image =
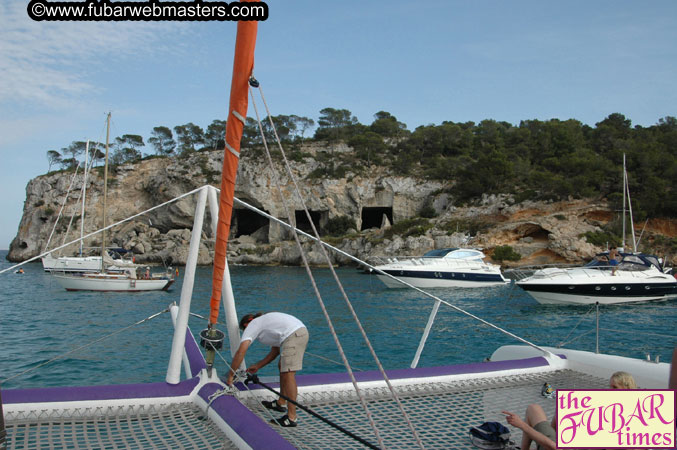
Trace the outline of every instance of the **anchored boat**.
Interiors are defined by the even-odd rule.
[[[413,288],[433,302],[430,316],[411,367],[385,371],[344,291],[344,299],[379,370],[355,373],[341,349],[346,369],[343,373],[298,376],[299,401],[325,420],[301,413],[298,428],[281,428],[268,422],[273,417],[260,401],[276,398],[263,384],[236,383],[234,387],[226,386],[218,375],[214,356],[221,353],[223,341],[230,343],[231,355],[239,345],[239,334],[231,281],[225,255],[231,208],[235,199],[233,190],[242,124],[247,113],[247,86],[258,87],[251,78],[257,22],[238,22],[238,31],[220,203],[215,189],[207,186],[190,193],[198,196],[189,253],[179,304],[169,306],[175,327],[166,378],[155,383],[10,390],[1,392],[9,448],[37,447],[122,448],[227,448],[260,449],[322,448],[333,449],[373,448],[469,448],[468,428],[487,420],[504,420],[501,409],[523,411],[529,403],[540,402],[548,414],[553,414],[554,402],[539,395],[545,380],[555,386],[583,388],[605,388],[610,373],[621,368],[634,374],[641,388],[659,388],[667,386],[669,365],[584,352],[577,353],[540,347],[418,288]],[[492,362],[419,368],[418,361],[433,322],[441,304],[525,345],[502,348],[492,356]],[[206,327],[200,334],[206,358],[188,326],[194,279],[207,199],[211,210],[212,230],[218,234],[210,312]],[[302,250],[300,237],[321,241],[316,232],[305,234],[287,224]],[[219,305],[223,299],[226,333],[217,330]],[[335,330],[318,289],[314,290],[330,330]],[[322,242],[322,252],[338,250]],[[274,389],[280,385],[273,380],[264,384]],[[340,336],[331,333],[340,351]],[[311,283],[315,286],[310,268],[305,262]],[[341,431],[326,422],[340,424]],[[293,223],[293,209],[287,220]]]
[[[387,263],[375,266],[378,278],[389,288],[403,288],[408,286],[400,281],[405,280],[408,284],[421,288],[456,287],[477,287],[498,285],[507,283],[501,272],[500,266],[483,261],[485,257],[483,252],[477,249],[459,248],[446,248],[429,251],[421,257],[407,258],[390,258]]]
[[[627,174],[624,154],[623,159],[623,218],[622,247],[625,248],[626,199],[628,203],[633,252],[615,252],[607,251],[599,254],[585,266],[561,268],[551,267],[537,270],[530,276],[517,280],[516,284],[524,289],[537,301],[544,304],[607,304],[630,303],[663,300],[677,297],[677,281],[670,268],[664,267],[662,260],[656,256],[637,252]]]
[[[171,268],[165,273],[151,273],[149,266],[144,274],[138,273],[141,267],[131,263],[126,265],[114,263],[111,270],[111,260],[106,249],[106,204],[107,192],[109,136],[111,113],[107,117],[106,149],[105,156],[103,206],[103,220],[101,256],[97,258],[100,265],[98,272],[63,270],[59,272],[55,270],[50,271],[55,280],[65,289],[69,291],[102,291],[131,292],[155,290],[166,290],[170,287],[174,280]],[[86,259],[78,258],[77,264],[82,266],[93,261]],[[52,255],[46,255],[42,260],[44,266],[45,258]]]
[[[613,304],[665,300],[677,296],[677,279],[662,266],[660,259],[655,256],[641,253],[630,253],[620,252],[620,260],[617,265],[611,266],[608,261],[608,251],[600,254],[585,266],[569,268],[547,268],[536,271],[533,275],[516,281],[516,284],[525,290],[538,302],[544,304],[593,304],[597,302],[601,304]]]

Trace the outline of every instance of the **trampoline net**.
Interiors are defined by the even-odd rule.
[[[608,387],[608,380],[568,370],[534,374],[486,378],[478,378],[454,382],[430,383],[419,382],[415,385],[396,387],[397,392],[426,449],[460,449],[473,448],[468,433],[470,427],[477,426],[486,421],[498,421],[508,426],[502,411],[506,410],[523,415],[528,405],[534,403],[541,404],[550,418],[554,415],[555,399],[541,396],[541,388],[546,381],[554,388],[580,389]],[[375,445],[379,445],[357,396],[353,393],[326,392],[317,393],[299,393],[299,403]],[[387,388],[363,390],[370,411],[385,445],[389,449],[401,449],[418,448],[410,430]],[[298,428],[274,428],[291,443],[300,449],[364,449],[363,445],[309,414],[298,409]],[[247,406],[264,420],[268,421],[274,416],[253,397],[243,400]],[[521,431],[513,427],[511,439],[519,446],[521,438]],[[274,413],[277,418],[283,413]]]
[[[171,403],[173,404],[133,406],[104,406],[56,411],[43,411],[37,410],[26,413],[5,414],[8,449],[82,449],[86,448],[107,449],[230,449],[236,448],[218,428],[192,403]]]

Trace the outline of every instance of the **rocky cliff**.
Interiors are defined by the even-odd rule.
[[[453,179],[446,183],[396,176],[373,166],[363,175],[351,173],[340,179],[313,176],[321,165],[316,157],[327,150],[316,143],[303,149],[306,156],[302,161],[293,163],[294,176],[298,179],[303,201],[321,232],[335,218],[345,216],[353,219],[356,229],[346,230],[342,236],[327,238],[338,247],[362,260],[377,256],[419,255],[433,248],[466,245],[483,248],[489,256],[497,246],[511,245],[522,257],[518,265],[584,261],[602,249],[587,242],[582,235],[588,231],[598,231],[616,216],[604,201],[575,200],[564,202],[514,204],[509,196],[485,196],[478,206],[453,207]],[[88,175],[84,219],[81,215],[80,195],[83,177],[78,175],[68,198],[64,201],[73,173],[61,172],[41,176],[29,181],[23,215],[17,235],[11,244],[8,259],[20,262],[79,237],[81,221],[86,234],[101,228],[103,221],[103,170],[97,168]],[[155,158],[119,166],[109,174],[106,223],[111,224],[165,202],[205,184],[218,186],[222,162],[222,152],[200,151],[183,158]],[[185,264],[197,195],[191,195],[167,206],[150,211],[107,232],[107,244],[133,252],[138,263]],[[296,265],[300,263],[300,255],[287,229],[236,204],[232,223],[229,259],[231,263]],[[283,197],[289,206],[293,221],[300,229],[309,230],[309,225],[291,179],[280,166],[274,173],[261,157],[248,157],[244,151],[237,176],[236,197],[278,218],[287,220]],[[205,224],[199,255],[199,264],[211,264],[214,238]],[[659,233],[671,237],[677,236],[677,226],[668,220],[647,223],[645,234]],[[306,243],[311,264],[325,264],[322,253],[311,243]],[[101,245],[101,234],[86,239],[85,246],[93,251]],[[346,257],[333,255],[333,263],[349,263]],[[62,250],[61,254],[74,254],[75,245]],[[334,146],[332,151],[350,152],[351,148]],[[414,220],[424,211],[432,218]]]

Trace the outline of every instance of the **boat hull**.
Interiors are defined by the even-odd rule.
[[[81,276],[54,274],[52,275],[62,287],[68,291],[103,291],[126,292],[152,291],[155,290],[167,290],[174,280],[170,279],[131,279],[123,276],[117,277],[90,275],[88,274]]]
[[[500,273],[483,272],[477,271],[460,272],[416,270],[383,270],[383,271],[412,285],[419,288],[482,287],[500,285],[507,283]],[[407,286],[387,276],[381,274],[377,274],[378,278],[389,288],[405,288]]]
[[[563,284],[559,285],[547,284],[523,284],[517,283],[538,302],[542,304],[593,304],[598,302],[602,304],[616,304],[666,300],[677,296],[677,283],[668,283],[602,284],[571,285]]]

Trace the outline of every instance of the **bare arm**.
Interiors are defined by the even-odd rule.
[[[234,356],[232,361],[230,365],[230,369],[226,383],[229,385],[232,385],[234,377],[235,372],[241,364],[248,349],[251,344],[251,340],[246,340],[241,342],[239,347]]]
[[[258,370],[271,362],[276,359],[280,352],[280,347],[271,347],[270,351],[263,359],[256,363],[250,366],[247,371],[251,373],[256,373]]]
[[[523,420],[517,414],[506,411],[501,412],[506,415],[507,422],[511,425],[521,429],[525,433],[534,441],[543,448],[550,450],[556,450],[556,443],[543,434],[533,428]]]

